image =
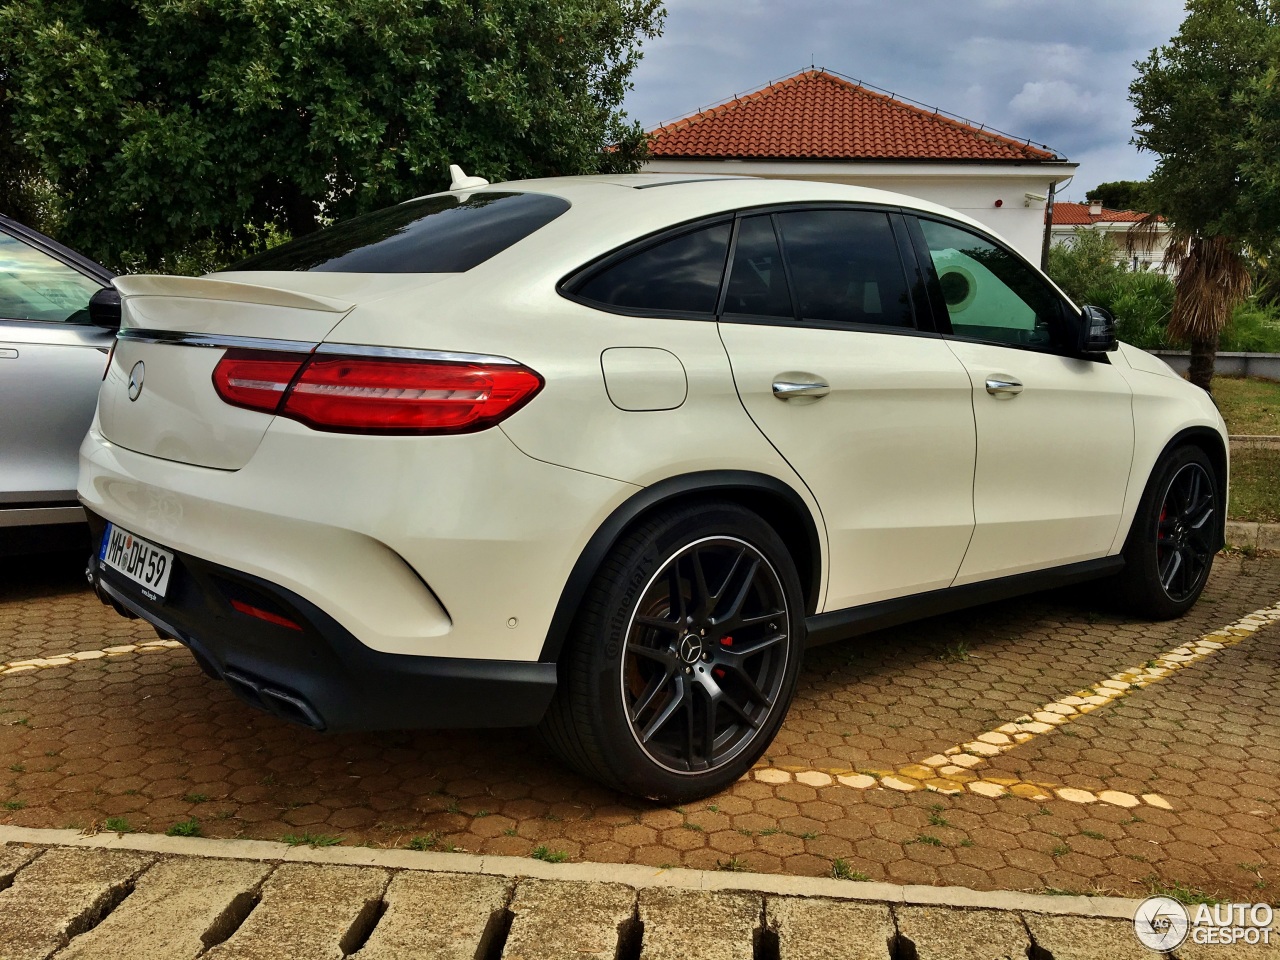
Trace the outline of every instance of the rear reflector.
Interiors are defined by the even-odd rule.
[[[294,419],[316,429],[335,432],[411,435],[468,433],[486,429],[516,412],[541,389],[544,380],[534,371],[515,363],[373,358],[350,356],[288,354],[230,350],[214,369],[213,380],[219,396],[228,403]]]
[[[231,606],[239,613],[259,619],[276,625],[299,631],[303,630],[300,625],[289,619],[236,599],[231,599]]]

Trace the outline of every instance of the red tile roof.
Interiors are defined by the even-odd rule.
[[[1114,222],[1137,223],[1149,215],[1141,212],[1103,208],[1099,214],[1090,214],[1089,204],[1058,201],[1053,206],[1052,222],[1056,226],[1087,226],[1102,222],[1110,223]]]
[[[870,160],[985,161],[1053,161],[1063,159],[1052,152],[901,101],[820,70],[808,70],[759,90],[652,131],[651,152],[655,157],[865,161]]]

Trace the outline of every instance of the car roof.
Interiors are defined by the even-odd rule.
[[[950,208],[917,197],[872,188],[820,180],[799,180],[727,175],[640,173],[575,176],[501,182],[466,192],[535,192],[561,196],[575,206],[606,205],[617,208],[632,207],[651,216],[668,219],[673,223],[731,210],[776,204],[831,203],[857,203],[896,207],[941,216],[967,224],[1003,240],[989,226]]]

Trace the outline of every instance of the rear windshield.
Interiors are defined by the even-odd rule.
[[[425,197],[354,218],[256,255],[230,268],[234,271],[319,271],[359,273],[462,273],[498,254],[564,213],[571,205],[560,197],[531,193],[483,192],[463,197],[448,194]]]

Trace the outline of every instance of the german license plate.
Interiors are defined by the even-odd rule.
[[[109,522],[100,548],[99,559],[101,565],[114,570],[141,586],[143,595],[152,600],[164,600],[173,564],[173,554]]]

